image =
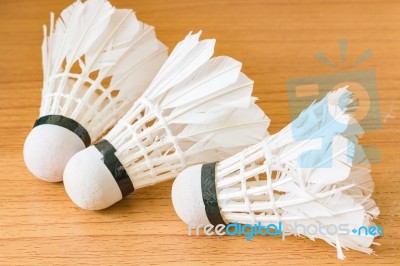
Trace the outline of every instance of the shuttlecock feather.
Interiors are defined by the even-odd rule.
[[[206,161],[206,159],[220,160],[244,148],[261,140],[265,135],[269,121],[262,110],[254,103],[255,99],[251,95],[253,82],[241,72],[241,63],[231,58],[224,56],[212,58],[215,40],[199,40],[200,33],[189,35],[178,44],[147,89],[126,114],[99,144],[78,153],[72,158],[65,169],[64,182],[66,190],[71,199],[79,206],[86,209],[100,209],[108,207],[136,189],[155,184],[175,177],[186,166]],[[107,161],[114,161],[113,166],[106,167]],[[107,156],[108,150],[112,153]]]
[[[192,166],[184,170],[174,182],[172,192],[174,208],[181,219],[191,226],[222,223],[256,224],[283,223],[283,234],[303,235],[312,239],[321,238],[337,248],[338,257],[344,259],[342,248],[349,248],[368,253],[372,252],[371,246],[374,236],[361,236],[350,233],[352,229],[371,225],[371,219],[379,214],[378,208],[371,198],[373,190],[373,182],[369,172],[369,164],[361,148],[357,143],[357,134],[362,133],[349,112],[348,106],[351,102],[350,94],[345,87],[330,93],[319,102],[314,102],[311,106],[300,114],[298,118],[279,132],[248,148],[218,163]],[[312,234],[305,230],[287,230],[298,224],[303,226],[316,225],[328,226],[333,225],[337,228],[342,224],[347,225],[349,231],[345,233],[324,234],[319,232]]]
[[[44,28],[44,39],[42,47],[43,63],[43,84],[40,116],[24,144],[24,159],[30,171],[39,178],[48,181],[61,181],[65,165],[72,155],[97,140],[118,121],[147,87],[167,57],[167,49],[155,36],[154,28],[139,21],[131,10],[114,8],[107,0],[89,0],[85,2],[77,1],[65,9],[56,21],[52,13],[48,37],[46,25]]]

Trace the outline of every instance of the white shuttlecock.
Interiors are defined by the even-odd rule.
[[[229,156],[248,146],[258,142],[266,136],[269,121],[262,110],[254,103],[255,99],[251,95],[254,83],[241,72],[241,63],[226,56],[211,58],[213,53],[215,41],[211,39],[199,41],[199,34],[190,34],[178,44],[144,94],[108,134],[98,143],[74,155],[67,165],[64,174],[64,184],[69,197],[81,208],[94,210],[106,208],[120,200],[134,190],[174,178],[184,167],[211,159],[220,160]]]
[[[62,11],[60,18],[55,21],[51,13],[50,33],[48,37],[46,28],[44,25],[44,39],[42,48],[44,76],[40,114],[25,142],[24,149],[24,159],[29,170],[37,177],[45,181],[54,182],[62,181],[63,172],[66,164],[72,155],[90,145],[92,141],[96,141],[122,117],[138,97],[143,93],[167,58],[167,48],[156,37],[154,28],[137,20],[131,9],[116,9],[106,0],[90,0],[83,3],[79,0]]]
[[[215,225],[233,223],[254,225],[259,223],[265,226],[271,223],[281,223],[285,234],[303,235],[312,239],[320,238],[337,247],[338,257],[344,259],[341,247],[354,249],[367,253],[372,253],[371,245],[374,237],[351,235],[351,229],[371,225],[371,219],[379,214],[379,209],[370,197],[374,186],[371,176],[368,161],[358,143],[355,133],[361,133],[361,129],[346,111],[346,107],[350,100],[349,94],[344,87],[335,92],[331,92],[321,101],[313,104],[294,121],[281,131],[246,149],[218,163],[191,166],[181,172],[174,182],[172,190],[172,198],[175,211],[184,222],[192,226],[211,224]],[[303,230],[301,226],[318,225],[324,226],[348,224],[348,234],[335,233],[326,235],[318,231],[315,235]],[[290,231],[289,225],[293,226],[301,224],[299,231]]]

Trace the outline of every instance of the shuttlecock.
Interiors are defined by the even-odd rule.
[[[106,208],[120,200],[134,190],[174,178],[184,167],[209,160],[221,160],[260,140],[265,136],[269,121],[262,110],[256,105],[252,96],[253,82],[241,72],[241,63],[231,58],[223,56],[210,59],[213,53],[215,40],[209,39],[199,41],[199,34],[190,34],[177,45],[144,94],[108,134],[100,142],[74,155],[68,163],[64,173],[64,184],[69,197],[81,208],[94,210]]]
[[[181,172],[173,184],[172,193],[173,205],[178,216],[186,223],[192,226],[211,224],[215,225],[233,223],[254,225],[259,223],[265,226],[271,223],[281,223],[283,234],[303,235],[312,239],[321,238],[337,248],[338,258],[345,258],[340,247],[353,249],[368,253],[372,253],[371,245],[374,237],[351,234],[351,229],[371,225],[371,219],[379,214],[378,207],[370,197],[374,186],[370,173],[368,161],[359,145],[355,134],[361,133],[362,129],[352,118],[346,106],[352,101],[345,87],[335,92],[331,92],[321,101],[313,104],[300,114],[298,118],[281,131],[246,149],[218,163],[191,166]],[[340,231],[329,235],[320,231],[311,233],[301,228],[311,226],[336,226],[328,230],[340,228],[341,224],[347,225],[347,234]],[[291,231],[297,223],[299,230]]]
[[[97,140],[121,118],[147,87],[167,57],[167,48],[157,40],[153,27],[138,21],[132,11],[127,9],[115,9],[107,0],[90,0],[85,2],[77,1],[62,12],[60,18],[55,21],[51,13],[50,32],[48,37],[46,26],[44,26],[44,39],[42,47],[44,77],[40,115],[25,142],[24,149],[24,159],[29,170],[40,179],[51,182],[62,181],[63,172],[66,164],[72,155],[90,145],[92,141]]]

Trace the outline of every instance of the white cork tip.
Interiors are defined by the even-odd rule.
[[[25,163],[30,172],[38,178],[48,182],[62,182],[64,169],[69,159],[79,151],[85,148],[83,141],[73,132],[63,127],[49,124],[40,125],[33,128],[26,139],[23,152]]]
[[[66,192],[73,202],[81,208],[89,210],[100,210],[108,207],[121,200],[122,198],[122,194],[113,176],[103,162],[103,156],[96,147],[91,146],[74,155],[70,160],[67,165],[64,172],[64,184]]]
[[[190,167],[189,167],[182,171],[175,180],[172,187],[172,200],[175,211],[181,220],[187,224],[192,226],[209,224],[210,223],[207,217],[205,210],[205,206],[203,201],[201,185],[201,171],[202,165],[195,165]]]

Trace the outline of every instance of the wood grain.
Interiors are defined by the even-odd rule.
[[[375,222],[384,228],[384,236],[378,239],[380,246],[375,247],[376,255],[367,255],[354,251],[345,251],[347,259],[343,262],[336,259],[336,250],[323,242],[291,237],[284,241],[274,237],[257,237],[248,242],[242,237],[187,237],[187,228],[174,213],[170,198],[171,181],[141,190],[107,210],[93,212],[79,209],[67,197],[62,184],[48,184],[35,179],[24,166],[22,155],[23,142],[38,114],[42,78],[40,46],[42,39],[42,25],[49,22],[49,12],[53,11],[57,14],[72,1],[68,0],[57,1],[1,0],[0,5],[0,135],[0,264],[6,265],[135,264],[167,264],[214,265],[222,263],[242,265],[287,264],[395,264],[399,265],[400,221],[399,195],[400,187],[399,111],[400,35],[400,3],[396,1],[263,1],[207,0],[199,1],[115,0],[113,5],[134,9],[141,20],[156,26],[159,38],[171,48],[190,31],[203,30],[203,38],[214,36],[217,40],[216,55],[229,55],[243,62],[243,71],[255,81],[255,92],[260,104],[273,121],[269,132],[276,132],[289,122],[288,99],[286,92],[286,81],[291,78],[321,75],[342,71],[324,65],[315,59],[315,53],[320,50],[336,64],[340,66],[339,39],[348,38],[348,60],[354,62],[364,50],[371,49],[374,56],[361,64],[358,69],[372,69],[376,70],[383,129],[363,135],[362,142],[377,147],[381,152],[381,162],[371,166],[376,187],[375,199],[381,210],[380,218]]]

